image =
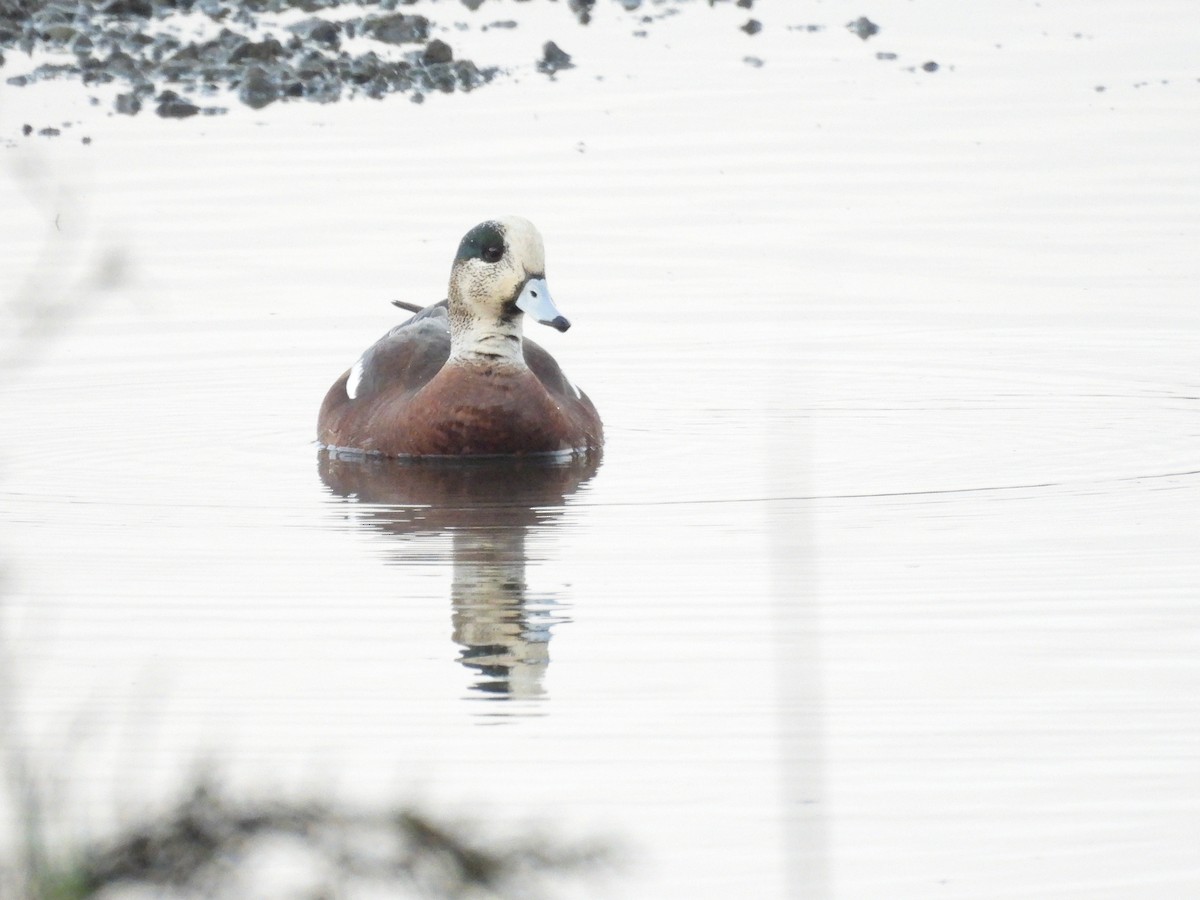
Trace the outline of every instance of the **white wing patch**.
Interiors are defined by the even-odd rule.
[[[346,385],[346,392],[348,397],[352,400],[356,398],[364,373],[364,357],[359,358],[352,367]]]
[[[576,399],[581,399],[582,396],[580,388],[563,372],[565,379],[571,388],[575,395]]]

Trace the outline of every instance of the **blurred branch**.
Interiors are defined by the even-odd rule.
[[[75,885],[78,899],[94,897],[113,887],[166,889],[168,897],[239,896],[238,879],[255,868],[255,855],[284,842],[295,858],[292,870],[319,872],[310,888],[314,897],[327,895],[330,883],[338,885],[337,895],[352,896],[357,889],[387,888],[390,894],[402,887],[408,894],[444,898],[486,897],[526,899],[540,895],[540,883],[545,876],[575,873],[609,861],[611,849],[595,842],[572,846],[534,835],[510,844],[483,839],[477,826],[448,824],[406,807],[375,812],[356,810],[316,801],[234,801],[220,791],[211,780],[203,777],[178,804],[161,815],[129,828],[104,845],[86,849],[71,876],[55,881]]]
[[[34,156],[17,156],[12,167],[16,182],[35,209],[45,230],[43,238],[36,244],[23,281],[11,296],[0,298],[0,371],[10,380],[18,371],[28,368],[53,340],[75,321],[98,292],[115,288],[125,282],[127,266],[124,254],[113,246],[103,246],[90,254],[88,245],[93,236],[87,231],[84,207],[75,195]]]

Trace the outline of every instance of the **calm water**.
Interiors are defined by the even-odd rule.
[[[0,536],[6,561],[2,651],[15,683],[5,724],[61,779],[83,833],[168,792],[200,757],[218,759],[236,784],[314,787],[361,799],[411,797],[506,824],[544,818],[569,833],[615,835],[632,850],[625,872],[582,891],[585,897],[1192,897],[1200,893],[1200,302],[1200,99],[1187,3],[1164,4],[1157,19],[1130,3],[905,8],[866,46],[840,28],[863,10],[835,2],[800,13],[755,8],[767,28],[752,38],[737,30],[745,10],[692,8],[636,40],[615,9],[583,32],[560,10],[504,39],[560,42],[582,65],[551,84],[531,73],[469,96],[234,113],[220,120],[88,119],[68,137],[0,151],[0,294],[82,300],[56,337],[4,372]],[[546,238],[550,287],[574,326],[566,335],[526,326],[597,402],[609,436],[603,460],[580,466],[444,469],[326,459],[311,441],[323,391],[398,316],[387,301],[440,299],[458,237],[480,218],[512,210],[536,221]],[[0,129],[75,101],[65,85],[36,94],[0,86]],[[9,315],[4,353],[25,352]],[[905,71],[933,58],[938,73]]]

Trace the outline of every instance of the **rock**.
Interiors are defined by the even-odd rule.
[[[313,76],[306,77],[302,76],[302,82],[304,86],[304,96],[311,101],[322,103],[335,102],[341,98],[342,83],[333,77]]]
[[[920,67],[923,71],[932,73],[939,71],[939,64],[934,61],[927,61]]]
[[[139,82],[145,80],[138,62],[128,54],[121,51],[113,51],[102,64],[103,71],[116,78],[121,78],[130,82]]]
[[[740,29],[749,35],[753,35],[759,33],[763,27],[760,21],[752,18],[747,21]]]
[[[337,60],[337,73],[342,80],[356,87],[360,93],[372,98],[378,98],[390,93],[409,89],[413,84],[413,67],[405,61],[390,62],[382,59],[371,50],[357,58],[344,55]]]
[[[117,95],[114,102],[114,107],[117,113],[124,115],[135,115],[141,110],[142,106],[141,100],[136,94],[131,92]]]
[[[202,48],[193,42],[182,46],[167,58],[165,62],[177,63],[184,65],[193,65],[199,62],[202,57]],[[204,46],[212,49],[215,42],[210,42]]]
[[[490,82],[499,70],[493,67],[480,70],[472,60],[461,60],[454,63],[456,73],[460,87],[463,91],[468,92],[479,86]]]
[[[155,43],[156,37],[139,30],[130,32],[126,31],[122,31],[122,38],[121,45],[127,50],[132,53],[136,53],[142,51],[151,46]]]
[[[148,49],[150,58],[156,64],[168,56],[177,53],[183,46],[183,42],[174,36],[162,34],[157,36],[153,39],[152,44]]]
[[[76,28],[68,24],[56,24],[45,28],[42,32],[43,39],[54,44],[68,44],[78,38],[80,33]]]
[[[128,17],[149,18],[153,17],[153,8],[149,0],[111,0],[106,4],[98,7],[99,12],[115,17]]]
[[[450,63],[453,59],[453,53],[451,47],[445,42],[438,39],[433,39],[426,47],[422,55],[422,63],[426,65]]]
[[[335,48],[340,44],[340,26],[336,23],[321,19],[317,17],[312,17],[287,27],[301,40],[312,42]]]
[[[199,107],[169,90],[164,90],[157,99],[159,104],[156,110],[157,115],[164,118],[184,118],[196,115],[200,111]]]
[[[571,56],[561,49],[552,41],[547,41],[543,47],[543,59],[537,63],[538,70],[552,76],[557,72],[561,70],[574,67]]]
[[[249,43],[249,39],[243,35],[226,27],[222,29],[216,38],[200,47],[203,48],[214,46],[220,48],[230,55],[245,44]]]
[[[297,76],[303,79],[326,78],[336,80],[338,76],[335,61],[314,50],[308,52],[294,60],[294,68]]]
[[[274,38],[269,37],[259,42],[245,42],[230,54],[228,62],[235,63],[251,60],[263,62],[274,62],[287,57],[287,52],[281,43]]]
[[[879,26],[869,20],[866,16],[863,16],[847,24],[847,28],[865,41],[880,31]]]
[[[25,86],[32,83],[54,79],[64,76],[73,76],[82,74],[84,70],[80,66],[72,64],[54,64],[46,63],[39,66],[31,72],[25,75],[11,77],[6,79],[7,83],[17,86]]]
[[[252,66],[246,70],[238,90],[239,99],[244,103],[254,109],[261,109],[278,99],[280,95],[279,87],[266,70],[259,66]]]
[[[419,43],[428,40],[429,22],[424,16],[397,13],[392,15],[367,17],[362,23],[364,32],[377,40],[390,44]]]
[[[568,0],[568,7],[577,17],[581,25],[586,25],[590,23],[592,9],[595,4],[595,0]]]
[[[370,51],[358,57],[351,57],[344,55],[338,60],[338,72],[340,77],[355,84],[363,84],[375,77],[381,60],[374,51]]]
[[[421,73],[424,77],[422,86],[427,90],[435,89],[444,93],[450,93],[454,91],[457,85],[457,74],[452,65],[448,63],[438,63],[426,66]]]
[[[203,13],[215,21],[220,21],[228,15],[229,10],[221,6],[219,0],[197,0],[196,7]]]

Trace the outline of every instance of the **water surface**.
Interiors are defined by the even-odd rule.
[[[687,10],[638,40],[614,17],[560,41],[582,64],[551,84],[531,73],[464,97],[234,113],[222,120],[89,119],[90,145],[52,140],[4,150],[1,292],[85,300],[53,339],[4,375],[4,651],[17,678],[10,720],[67,779],[84,828],[162,795],[207,753],[243,784],[322,785],[350,797],[411,796],[504,822],[544,816],[569,833],[612,833],[634,847],[629,870],[594,893],[623,897],[1192,897],[1200,887],[1200,664],[1198,268],[1200,97],[1182,3],[1157,18],[1116,3],[953,7],[934,4],[899,12],[867,46],[839,27],[862,10],[827,3],[825,32],[788,30],[805,16],[763,7],[759,36],[736,31],[745,10]],[[477,220],[511,210],[535,220],[546,238],[549,284],[574,326],[566,335],[526,326],[595,401],[607,424],[603,460],[490,478],[324,458],[313,443],[316,409],[329,383],[398,318],[389,301],[440,299],[457,239]],[[61,95],[54,84],[40,94],[3,89],[0,126]],[[906,71],[933,57],[939,72]]]

